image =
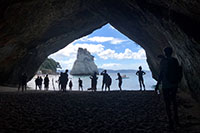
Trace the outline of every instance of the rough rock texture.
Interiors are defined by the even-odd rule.
[[[94,72],[98,73],[98,69],[95,63],[94,62],[94,56],[91,55],[89,51],[86,50],[88,49],[79,48],[78,50],[76,62],[75,60],[72,70],[70,72],[71,75],[90,75],[94,74]]]
[[[109,23],[125,35],[139,44],[145,49],[147,56],[147,61],[153,74],[156,79],[159,71],[158,67],[159,61],[157,55],[162,53],[162,49],[166,46],[172,46],[175,52],[174,56],[178,58],[179,62],[183,65],[184,73],[184,79],[182,84],[185,88],[189,88],[190,92],[195,98],[199,98],[200,94],[200,71],[199,67],[200,61],[199,54],[200,56],[200,33],[200,1],[198,0],[94,0],[87,0],[83,1],[79,0],[47,0],[43,1],[39,0],[1,0],[0,4],[0,78],[1,84],[16,84],[17,82],[18,73],[26,71],[31,79],[35,72],[48,55],[57,51],[76,39],[88,34],[107,23]]]

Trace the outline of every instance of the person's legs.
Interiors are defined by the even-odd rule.
[[[105,84],[106,83],[102,82],[102,92],[103,90]]]
[[[166,111],[168,118],[170,128],[173,128],[173,122],[172,118],[171,109],[170,110],[171,103],[170,90],[168,89],[163,89],[163,95],[166,108]]]
[[[121,91],[122,91],[121,85],[123,84],[121,83],[119,83],[120,92]]]
[[[142,91],[142,84],[140,79],[139,81],[140,87],[140,91]]]
[[[142,83],[144,90],[145,92],[145,85],[143,80]]]
[[[174,119],[177,125],[178,124],[179,126],[178,110],[178,107],[176,99],[177,88],[173,88],[171,93],[171,97],[173,106],[174,118]]]

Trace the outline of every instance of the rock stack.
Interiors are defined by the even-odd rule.
[[[91,75],[95,72],[98,73],[98,69],[95,63],[94,62],[94,56],[91,55],[89,51],[86,50],[88,49],[79,48],[78,50],[76,62],[75,60],[72,70],[70,72],[71,75]]]

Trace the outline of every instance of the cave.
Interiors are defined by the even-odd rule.
[[[192,1],[178,0],[94,0],[96,1],[89,0],[85,1],[75,0],[58,0],[60,1],[52,0],[41,1],[39,0],[11,0],[13,1],[1,0],[0,5],[0,85],[16,85],[18,82],[18,77],[19,73],[26,72],[31,79],[43,61],[51,54],[63,48],[68,44],[75,40],[91,33],[95,30],[100,28],[105,24],[109,23],[119,31],[138,44],[145,49],[147,57],[147,61],[154,78],[157,79],[159,71],[159,62],[157,55],[162,54],[163,48],[170,45],[174,50],[174,55],[183,67],[184,75],[181,85],[181,90],[191,94],[195,99],[199,100],[200,92],[200,72],[199,67],[200,61],[199,57],[200,51],[200,34],[198,33],[200,29],[200,2],[196,0]]]

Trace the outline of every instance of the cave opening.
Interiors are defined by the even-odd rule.
[[[99,29],[96,30],[91,33],[72,42],[62,49],[48,56],[48,60],[52,59],[60,64],[61,67],[55,72],[58,74],[66,69],[71,70],[75,61],[77,57],[78,48],[86,49],[90,52],[93,57],[94,55],[94,61],[97,66],[99,73],[104,70],[108,70],[108,74],[110,74],[112,81],[111,90],[118,90],[117,81],[115,80],[117,77],[117,72],[121,72],[122,76],[126,76],[124,80],[123,87],[124,90],[139,90],[139,85],[136,73],[139,66],[142,66],[143,70],[146,74],[144,78],[147,90],[153,90],[152,86],[155,85],[155,81],[152,77],[152,74],[147,63],[145,50],[138,44],[121,33],[110,24],[108,23],[103,26]],[[46,59],[42,66],[46,65],[47,68],[39,68],[37,73],[28,84],[32,88],[34,88],[34,82],[37,76],[38,75],[42,75],[44,79],[45,74],[56,74],[52,68],[56,66],[51,63],[47,63]],[[90,81],[89,77],[79,76],[75,76],[69,75],[70,79],[74,82],[74,90],[77,90],[78,86],[78,77],[83,78],[85,86],[85,90],[90,87]],[[58,91],[58,81],[59,75],[50,75],[50,91],[54,88]],[[102,83],[102,76],[99,76],[97,87],[99,91]],[[43,75],[40,73],[44,73]]]

